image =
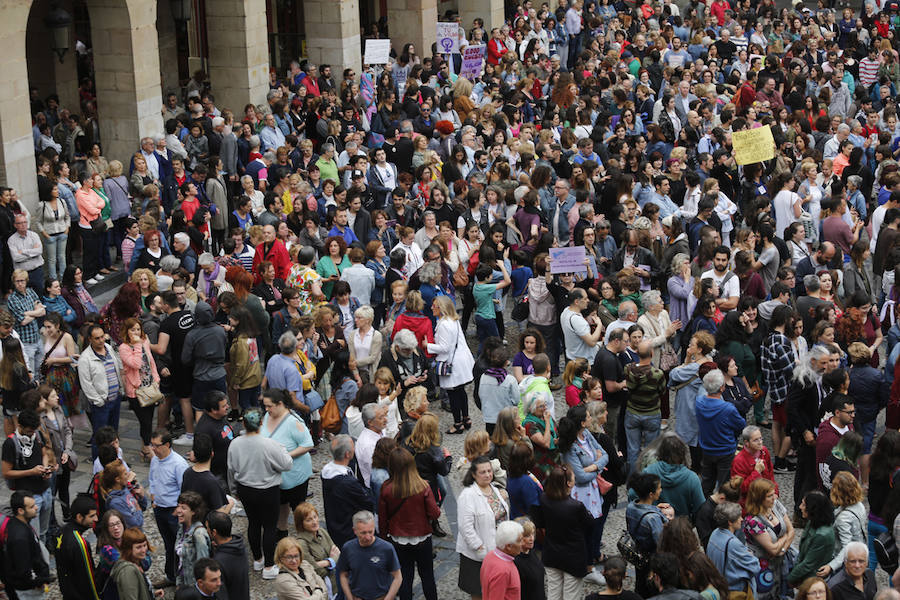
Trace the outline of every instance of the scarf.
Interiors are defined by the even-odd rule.
[[[484,373],[493,377],[497,380],[498,384],[502,384],[507,377],[507,373],[506,369],[502,368],[496,368],[492,367],[485,370]]]
[[[540,418],[530,413],[528,413],[523,421],[523,426],[530,424],[534,425],[538,430],[543,431],[545,428],[545,423],[544,419]],[[550,431],[551,437],[549,449],[552,451],[557,449],[557,441],[558,437],[556,423],[552,418],[550,424]]]

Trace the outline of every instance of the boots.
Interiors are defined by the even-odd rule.
[[[439,520],[436,519],[431,521],[431,526],[433,531],[433,535],[440,538],[447,537],[447,532],[443,530],[440,525]]]

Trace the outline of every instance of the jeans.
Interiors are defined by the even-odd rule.
[[[499,332],[495,318],[487,319],[476,314],[475,316],[476,330],[479,341],[479,345],[477,353],[479,355],[481,354],[483,349],[485,340],[489,337],[499,337]]]
[[[90,416],[92,427],[92,432],[95,434],[97,430],[104,426],[111,426],[118,431],[119,425],[121,403],[121,399],[117,398],[111,401],[107,401],[104,405],[100,406],[92,405],[90,411]],[[98,449],[92,435],[92,459],[97,458]]]
[[[400,600],[411,600],[413,596],[414,570],[418,570],[422,586],[422,592],[426,600],[437,600],[438,596],[434,574],[434,565],[432,555],[432,538],[430,535],[425,541],[414,545],[393,543],[401,566],[402,581],[399,593]]]
[[[38,372],[43,359],[44,351],[43,344],[40,340],[36,342],[21,342],[23,354],[28,368],[37,378]]]
[[[44,286],[44,267],[42,265],[27,272],[28,274],[28,285],[40,294],[43,294]]]
[[[45,261],[48,266],[49,275],[50,279],[57,279],[61,278],[67,266],[66,255],[66,249],[68,236],[65,232],[59,234],[51,235],[49,239],[44,239]]]
[[[37,512],[37,516],[30,521],[30,525],[37,533],[42,543],[46,543],[46,538],[50,523],[50,518],[53,507],[53,489],[52,485],[48,485],[47,489],[40,494],[34,493],[33,498],[35,502]]]
[[[166,578],[174,582],[176,578],[176,566],[175,545],[178,527],[179,527],[178,518],[173,514],[175,507],[154,507],[154,514],[157,525],[165,547],[165,572]]]
[[[578,34],[569,34],[568,54],[567,67],[571,71],[575,68],[577,59],[581,49],[581,42],[583,33],[579,32]]]
[[[579,578],[569,574],[559,569],[547,567],[546,570],[547,595],[547,600],[567,600],[575,598],[583,598],[583,578]]]
[[[109,249],[112,244],[113,236],[113,231],[108,229],[105,233],[99,236],[98,247],[99,267],[108,269],[112,264]]]
[[[878,568],[879,564],[874,549],[874,542],[878,535],[889,530],[883,523],[877,522],[869,518],[868,521],[868,535],[867,533],[869,551],[868,568],[875,572]]]
[[[42,585],[41,587],[32,589],[24,590],[15,590],[17,597],[21,600],[41,600],[45,598],[44,590]]]
[[[626,409],[624,420],[627,444],[627,452],[629,472],[633,471],[640,450],[648,445],[652,442],[659,436],[661,423],[661,414],[649,415],[639,415],[627,410]]]
[[[191,404],[193,409],[199,411],[205,410],[206,397],[209,392],[215,391],[219,391],[223,393],[227,393],[227,386],[224,378],[216,380],[202,380],[194,379],[192,390]]]
[[[731,467],[734,456],[733,452],[723,455],[712,455],[703,451],[701,462],[701,484],[705,495],[709,496],[712,492],[729,479]]]

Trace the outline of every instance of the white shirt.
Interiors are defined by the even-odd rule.
[[[567,307],[561,314],[560,321],[565,340],[566,352],[566,357],[571,360],[581,357],[587,359],[591,364],[596,354],[599,349],[599,345],[589,346],[584,342],[581,336],[590,335],[590,326],[586,319],[580,314]]]
[[[148,170],[154,179],[159,179],[159,163],[156,156],[156,150],[148,154],[141,150],[141,153],[145,159],[147,166]]]
[[[720,277],[714,268],[701,274],[701,279],[711,278],[720,286],[720,298],[740,297],[740,285],[738,276],[732,273],[732,275],[727,282],[723,285],[723,281],[730,271],[726,270]]]
[[[370,487],[370,480],[372,468],[372,460],[376,443],[383,437],[381,433],[378,433],[368,428],[364,428],[357,439],[355,452],[360,472],[363,478],[366,487]]]

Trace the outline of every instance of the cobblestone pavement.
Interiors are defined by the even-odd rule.
[[[455,498],[461,489],[462,470],[455,466],[449,478],[452,490],[443,506],[441,520],[444,529],[453,534],[443,539],[435,538],[435,572],[440,600],[462,600],[469,597],[457,588],[458,556],[455,550],[455,535],[457,531]],[[137,421],[131,411],[123,406],[120,430],[122,445],[126,460],[146,487],[149,466],[141,461],[139,455],[140,444]],[[616,554],[616,542],[624,528],[625,490],[620,488],[618,507],[611,510],[605,529],[604,548],[607,554]],[[152,581],[163,578],[163,545],[150,510],[145,513],[145,531],[155,549],[154,560],[150,575]],[[323,519],[321,483],[317,473],[330,459],[327,443],[322,442],[313,458],[314,476],[309,488],[313,495],[310,500],[317,508]],[[253,572],[251,576],[251,595],[254,600],[275,598],[272,582],[262,580],[259,573]],[[793,510],[793,473],[784,475],[776,474],[782,498],[789,510]],[[73,476],[70,489],[72,494],[86,490],[90,479],[86,461],[82,461],[78,471]],[[464,435],[444,435],[443,444],[455,458],[462,456]],[[90,432],[81,429],[76,436],[76,449],[81,457],[90,454],[86,445]],[[432,411],[440,416],[441,431],[446,431],[452,424],[452,415],[441,410],[437,402],[432,404]],[[513,324],[506,329],[511,356],[516,352],[518,332]],[[567,409],[562,389],[554,393],[556,402],[555,414],[562,417]],[[474,428],[483,427],[482,413],[470,402],[470,411]],[[236,530],[243,535],[246,527],[246,518],[235,517]],[[58,586],[53,584],[45,597],[52,599],[61,598]],[[4,485],[0,495],[0,506],[8,506],[9,492]],[[887,575],[879,570],[878,577],[879,587],[887,585]],[[421,598],[421,588],[416,575],[414,598]],[[771,432],[763,429],[766,443],[771,445]],[[176,451],[186,454],[189,449],[184,446],[175,446]],[[596,586],[585,584],[585,592],[597,591]],[[470,334],[469,341],[474,350],[478,340]],[[174,597],[174,588],[167,590],[167,598]],[[626,587],[632,588],[631,569]],[[883,414],[879,424],[879,431],[883,431]],[[670,427],[674,424],[674,418],[669,420]]]

